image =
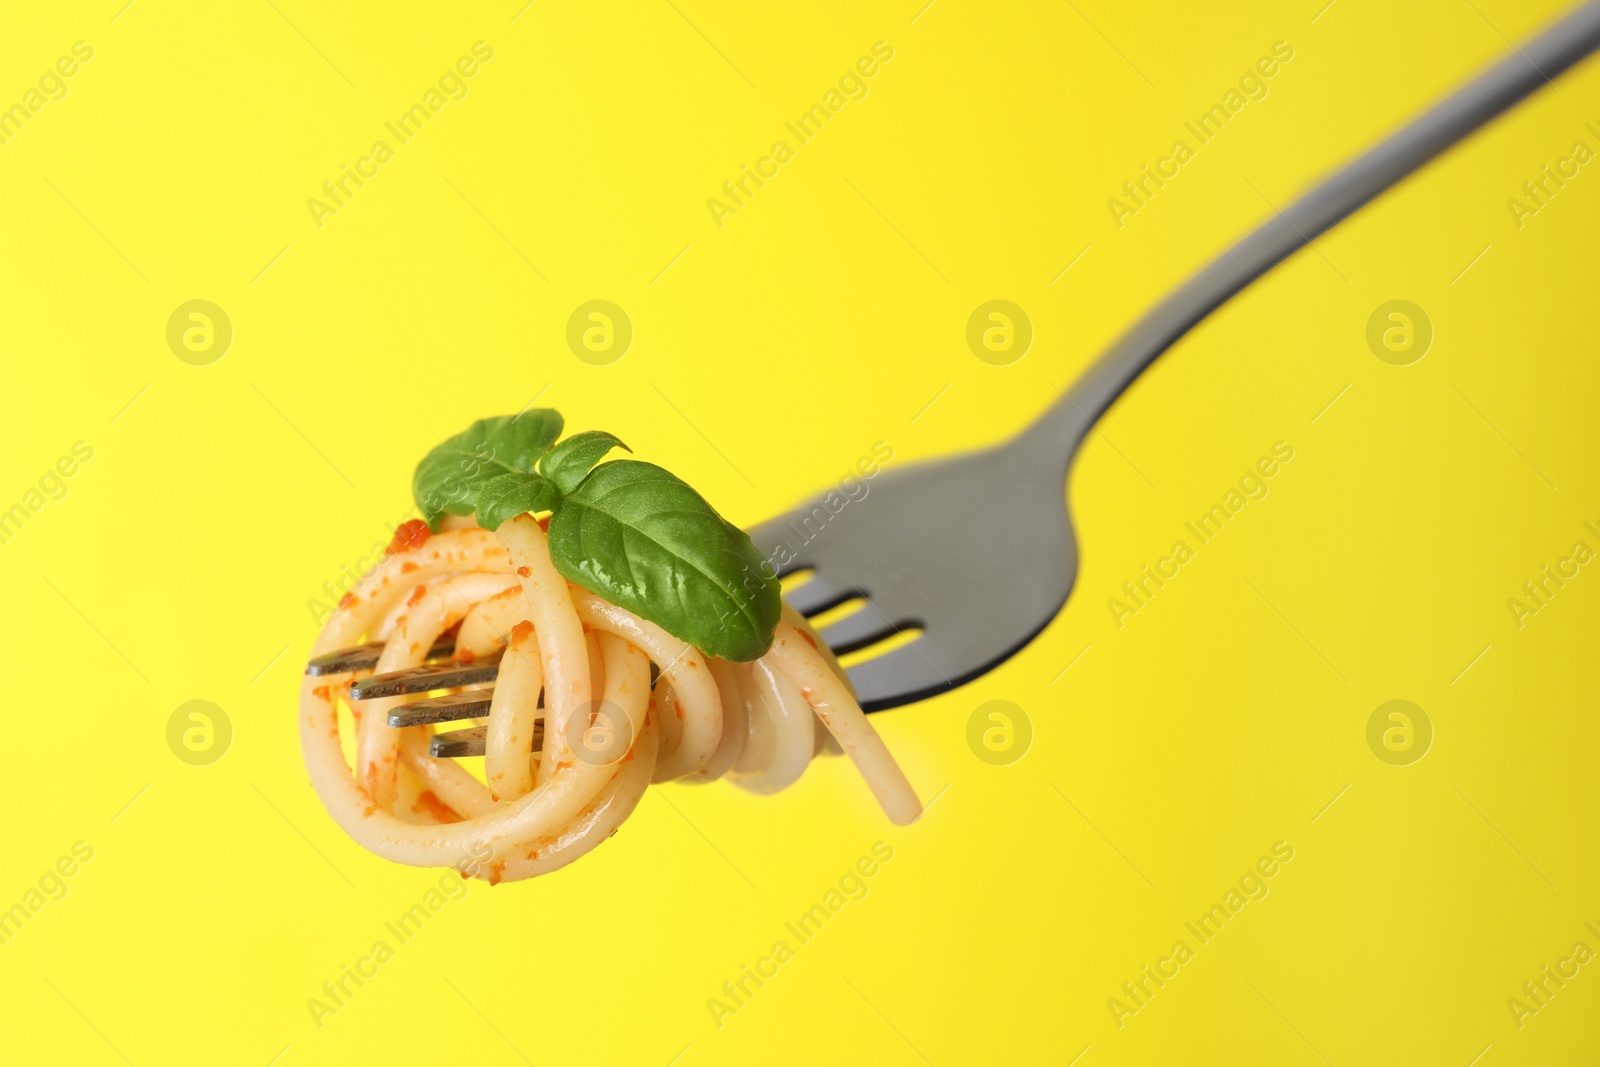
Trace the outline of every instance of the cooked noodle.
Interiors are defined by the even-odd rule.
[[[436,536],[414,526],[340,604],[319,635],[313,656],[369,640],[383,643],[377,674],[422,665],[435,641],[455,626],[455,658],[467,662],[504,648],[487,721],[485,785],[453,760],[428,756],[429,726],[389,727],[386,714],[405,697],[348,701],[349,685],[370,672],[306,677],[301,692],[301,742],[312,783],[333,818],[362,846],[382,857],[417,866],[453,866],[494,882],[532,877],[560,868],[603,842],[632,813],[650,782],[725,778],[754,793],[774,793],[795,781],[824,743],[823,727],[853,761],[891,821],[907,825],[922,811],[918,797],[857,703],[842,672],[799,615],[786,607],[769,652],[750,664],[709,658],[659,627],[561,578],[550,559],[545,532],[525,514],[489,533],[466,520],[449,520]],[[355,771],[343,755],[337,710],[341,700],[349,706],[355,731]],[[492,862],[467,865],[464,857],[490,855]],[[543,726],[542,746],[534,748],[536,723]],[[650,663],[659,670],[652,689]]]

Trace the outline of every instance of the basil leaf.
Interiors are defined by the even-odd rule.
[[[444,514],[476,514],[479,525],[490,531],[521,513],[549,511],[551,555],[561,575],[655,623],[710,655],[744,661],[760,657],[769,647],[782,610],[778,583],[748,536],[722,518],[698,493],[664,469],[635,459],[600,463],[612,449],[628,447],[610,432],[588,430],[557,444],[564,425],[561,416],[551,409],[534,409],[521,414],[482,420],[435,448],[416,466],[413,495],[432,529]]]
[[[517,415],[483,419],[433,449],[417,466],[413,480],[413,496],[430,528],[437,530],[439,519],[446,513],[464,515],[478,512],[480,525],[493,530],[506,518],[530,509],[546,510],[554,503],[555,490],[536,470],[537,463],[550,449],[562,432],[563,418],[554,409],[531,409]],[[531,506],[515,511],[506,510],[525,500]]]
[[[540,471],[564,494],[572,493],[594,465],[615,447],[632,452],[620,439],[605,431],[586,431],[572,436],[551,449],[540,462]]]
[[[527,512],[551,511],[562,496],[555,485],[538,474],[513,472],[497,476],[481,484],[477,490],[476,518],[479,525],[486,530],[494,530],[505,521]]]
[[[778,583],[748,535],[722,518],[696,491],[664,469],[640,460],[617,460],[600,465],[556,505],[548,531],[553,562],[564,577],[653,622],[707,654],[737,661],[758,659],[769,647],[782,610]]]

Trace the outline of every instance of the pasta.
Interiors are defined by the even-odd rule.
[[[428,755],[429,726],[389,727],[386,712],[402,698],[349,701],[349,686],[368,672],[305,677],[299,724],[311,784],[334,819],[361,846],[386,859],[418,866],[451,866],[495,884],[553,872],[599,845],[632,813],[651,782],[727,780],[755,794],[773,793],[796,781],[814,755],[834,743],[853,761],[886,814],[895,824],[909,824],[922,810],[916,794],[855,700],[844,674],[802,617],[785,605],[768,653],[749,663],[712,658],[654,624],[563,578],[553,565],[544,527],[524,513],[487,532],[469,518],[449,517],[435,535],[421,521],[403,525],[385,557],[353,588],[324,626],[312,652],[316,656],[366,640],[382,643],[378,674],[421,665],[436,641],[454,628],[454,658],[467,662],[504,649],[488,715],[484,782],[453,760]],[[348,702],[355,735],[355,768],[345,759],[337,711]]]

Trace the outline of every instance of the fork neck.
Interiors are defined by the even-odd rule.
[[[1188,280],[1133,325],[1057,403],[1012,442],[1018,449],[1056,455],[1068,462],[1095,422],[1130,384],[1171,345],[1241,289],[1444,150],[1555,78],[1600,46],[1600,0],[1581,5],[1397,131],[1316,185]]]

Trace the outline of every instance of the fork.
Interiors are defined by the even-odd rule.
[[[861,607],[821,630],[821,638],[839,655],[867,650],[904,631],[921,631],[911,641],[851,666],[847,672],[865,711],[888,709],[956,688],[996,668],[1037,636],[1064,606],[1077,576],[1078,550],[1062,489],[1072,462],[1096,419],[1170,346],[1232,296],[1379,194],[1600,47],[1600,0],[1576,9],[1274,215],[1137,320],[1048,411],[1011,441],[989,449],[885,472],[866,496],[833,513],[820,496],[753,528],[749,535],[780,577],[811,572],[785,599],[807,617],[860,599]],[[482,656],[471,665],[448,661],[449,643],[440,643],[423,667],[364,678],[351,686],[352,699],[413,694],[494,681],[499,658]],[[493,690],[481,688],[396,706],[388,723],[397,727],[486,716]],[[373,668],[382,646],[368,644],[318,657],[307,666],[311,675]],[[434,756],[483,754],[483,727],[434,734],[429,751]]]
[[[810,569],[812,577],[787,595],[792,606],[809,616],[861,597],[866,605],[820,632],[838,655],[865,648],[910,627],[923,631],[913,641],[851,667],[848,672],[864,710],[884,710],[952,689],[993,669],[1035,638],[1063,607],[1076,579],[1078,551],[1062,490],[1071,462],[1096,419],[1173,343],[1245,286],[1457,141],[1600,47],[1600,1],[1583,5],[1318,185],[1194,276],[1135,323],[1043,416],[1011,441],[986,450],[887,472],[873,483],[869,496],[831,513],[819,497],[749,531],[767,560],[785,559],[780,576]]]

